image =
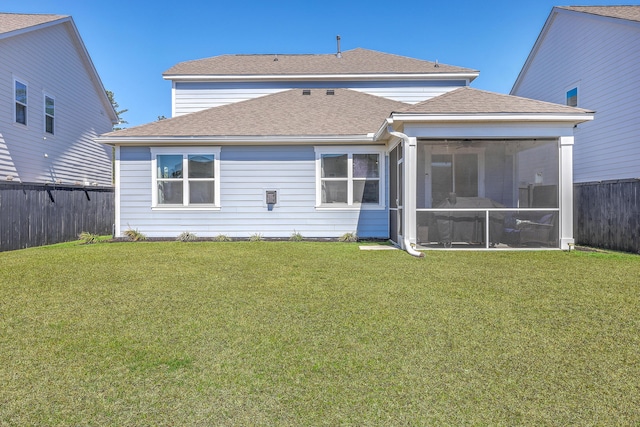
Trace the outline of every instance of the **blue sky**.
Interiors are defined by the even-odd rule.
[[[162,73],[178,62],[223,54],[244,53],[334,53],[336,48],[335,35],[341,35],[342,51],[359,47],[481,70],[480,77],[473,82],[472,87],[503,93],[508,93],[553,6],[567,4],[550,0],[404,0],[400,1],[358,0],[235,1],[199,0],[168,1],[112,0],[108,1],[86,0],[2,0],[0,11],[23,13],[52,13],[72,16],[106,88],[114,92],[120,107],[130,109],[122,116],[129,122],[128,127],[156,120],[159,115],[171,116],[171,83],[162,79]],[[583,5],[635,4],[618,0],[576,0],[569,3]]]

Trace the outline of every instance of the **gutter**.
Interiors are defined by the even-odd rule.
[[[403,242],[404,250],[411,255],[417,257],[425,257],[424,253],[417,251],[411,244],[407,235],[406,230],[403,230]],[[405,153],[409,152],[408,148],[411,142],[409,137],[405,134],[400,132],[394,131],[390,124],[387,128],[388,133],[393,136],[400,138],[403,142],[406,148]],[[405,167],[405,171],[403,174],[405,182],[401,185],[405,186],[405,183],[413,178],[410,173],[406,173],[406,168],[409,161],[412,161],[412,159],[405,158],[403,166]],[[411,206],[407,207],[405,204],[404,212],[406,212],[410,209],[415,209]],[[404,196],[405,203],[413,198]],[[404,226],[407,227],[407,221],[403,221]]]
[[[250,145],[271,144],[275,143],[283,145],[304,143],[309,144],[340,144],[347,143],[360,145],[363,144],[382,144],[379,142],[375,142],[373,134],[359,135],[347,135],[325,136],[306,135],[258,136],[235,136],[233,135],[223,136],[120,136],[114,133],[110,136],[104,135],[93,139],[97,142],[109,145],[129,145],[133,146],[148,145],[182,145],[186,144],[197,145],[226,145],[230,144],[237,145]]]
[[[470,83],[478,77],[479,72],[472,72],[427,73],[413,73],[399,74],[391,73],[349,74],[285,74],[247,75],[231,74],[227,75],[217,74],[163,74],[163,80],[180,81],[206,81],[210,82],[223,81],[263,81],[267,80],[298,81],[365,81],[378,80],[382,81],[393,80],[428,80],[464,80]]]

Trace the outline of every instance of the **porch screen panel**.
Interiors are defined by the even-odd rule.
[[[454,157],[455,163],[455,177],[454,182],[456,194],[462,197],[478,197],[478,156],[475,154],[459,154]]]
[[[455,154],[436,154],[432,155],[431,167],[432,179],[432,206],[437,206],[446,200],[452,192],[461,197],[478,197],[478,154]]]
[[[390,152],[389,157],[389,175],[390,179],[389,190],[389,200],[390,208],[397,208],[398,204],[397,179],[398,167],[397,163],[398,159],[398,146]]]
[[[474,245],[490,247],[495,245],[555,247],[559,244],[558,234],[559,202],[559,147],[557,139],[532,139],[510,140],[419,140],[416,205],[418,209],[415,233],[420,244],[441,246],[445,243],[456,245]]]
[[[559,208],[558,196],[559,168],[558,161],[558,149],[556,141],[544,143],[535,141],[528,143],[522,143],[520,149],[515,155],[518,184],[519,207]]]

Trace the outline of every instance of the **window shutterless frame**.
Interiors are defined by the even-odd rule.
[[[220,147],[151,147],[152,159],[152,209],[181,210],[220,210]]]
[[[55,134],[55,98],[45,93],[44,96],[44,132],[53,135]]]
[[[385,153],[384,148],[377,146],[319,146],[315,148],[316,160],[316,208],[321,209],[385,209]]]
[[[27,126],[27,118],[28,110],[27,112],[28,98],[28,87],[27,83],[23,80],[14,77],[13,82],[14,82],[13,89],[14,95],[13,97],[15,106],[14,109],[14,122]]]
[[[578,107],[580,94],[580,89],[581,81],[576,81],[569,85],[564,88],[565,94],[565,104],[574,107]]]

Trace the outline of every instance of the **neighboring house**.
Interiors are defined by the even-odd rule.
[[[574,151],[574,181],[576,185],[576,236],[579,243],[636,252],[640,251],[640,199],[637,195],[640,191],[640,78],[637,70],[640,65],[640,6],[573,6],[553,8],[514,85],[510,94],[590,109],[597,111],[597,120],[579,125],[575,131],[576,144]]]
[[[112,149],[96,142],[94,137],[111,130],[118,119],[71,17],[61,15],[0,13],[0,251],[59,242],[76,238],[81,231],[100,233],[111,233],[113,220]]]
[[[163,75],[172,82],[173,118],[102,135],[98,140],[116,147],[116,236],[133,227],[152,237],[174,237],[187,230],[205,238],[222,234],[243,239],[257,232],[268,238],[287,237],[296,232],[308,238],[335,238],[352,231],[364,238],[388,238],[415,255],[414,248],[445,247],[544,247],[567,248],[573,243],[571,162],[574,125],[594,118],[587,110],[476,90],[467,86],[479,73],[473,70],[361,49],[325,55],[227,55],[178,64]]]
[[[71,16],[57,15],[0,13],[0,121],[0,180],[27,183],[87,184],[108,186],[112,184],[111,149],[93,141],[97,135],[110,131],[117,118]]]

